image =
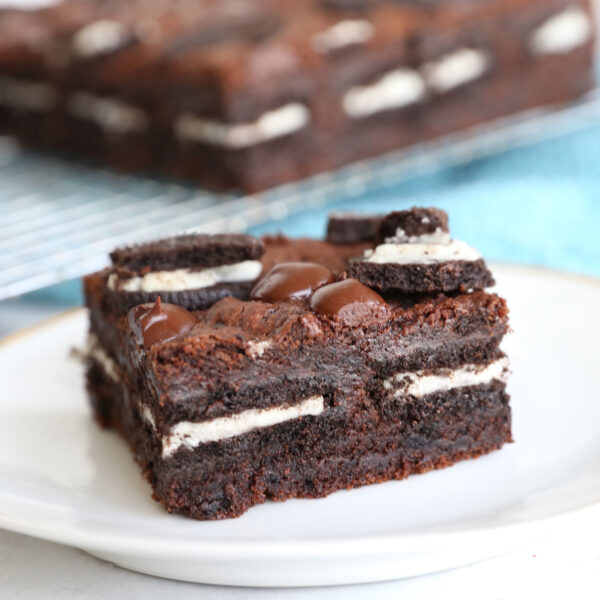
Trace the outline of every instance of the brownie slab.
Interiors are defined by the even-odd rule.
[[[114,0],[107,2],[64,0],[36,10],[0,9],[0,125],[26,143],[92,157],[124,169],[144,169],[192,179],[214,188],[260,190],[538,106],[559,104],[575,99],[593,87],[594,22],[589,0],[487,0],[479,2],[311,1],[288,3],[275,0],[205,0],[199,3],[149,2],[142,0]]]
[[[262,274],[245,298],[226,296],[198,310],[166,301],[160,293],[154,301],[116,310],[111,305],[110,276],[135,266],[139,277],[153,268],[176,267],[190,258],[178,255],[169,262],[153,262],[166,246],[160,241],[137,254],[129,249],[113,255],[122,264],[85,278],[85,297],[91,314],[87,354],[87,388],[98,424],[118,430],[134,450],[134,455],[153,488],[154,496],[167,510],[198,519],[232,518],[267,500],[323,497],[337,490],[406,477],[494,451],[511,440],[511,414],[506,385],[510,364],[499,346],[508,329],[508,310],[504,299],[476,287],[488,284],[467,270],[474,264],[489,274],[482,259],[464,261],[462,271],[454,269],[455,261],[436,265],[429,279],[421,272],[412,280],[402,264],[378,263],[377,285],[367,285],[351,275],[362,262],[350,258],[358,252],[376,252],[387,245],[419,250],[420,245],[437,246],[442,253],[454,247],[447,228],[447,215],[434,209],[415,208],[381,217],[384,244],[364,249],[376,241],[336,244],[327,241],[270,237],[263,238]],[[451,294],[440,290],[448,263]],[[168,245],[187,248],[191,240],[171,240]],[[207,239],[192,239],[194,247],[205,247]],[[218,258],[227,239],[211,250]],[[255,248],[259,241],[245,239],[245,247]],[[203,253],[197,261],[213,264]]]

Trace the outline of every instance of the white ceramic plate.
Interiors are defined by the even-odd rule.
[[[0,347],[0,526],[83,549],[125,567],[166,577],[218,584],[276,586],[337,584],[392,579],[444,569],[493,556],[525,544],[542,531],[566,521],[596,518],[600,512],[600,310],[600,281],[533,268],[496,266],[499,292],[509,298],[514,332],[505,342],[514,374],[509,385],[513,399],[515,444],[480,459],[464,462],[442,471],[335,494],[323,500],[294,500],[255,507],[239,519],[214,522],[197,522],[169,514],[150,498],[150,490],[125,444],[114,433],[100,431],[90,417],[80,365],[68,358],[69,349],[83,342],[86,326],[85,312],[78,310],[6,340]]]

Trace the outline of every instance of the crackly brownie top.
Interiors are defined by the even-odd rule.
[[[121,267],[136,272],[147,270],[159,271],[186,268],[200,268],[239,263],[248,260],[259,260],[264,252],[264,246],[261,241],[249,235],[241,234],[188,234],[117,249],[110,254],[114,267]]]

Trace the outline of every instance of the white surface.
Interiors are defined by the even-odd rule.
[[[515,333],[506,344],[514,373],[509,385],[513,395],[515,444],[487,457],[411,479],[335,494],[324,500],[291,501],[257,507],[238,520],[202,524],[165,514],[149,497],[149,488],[142,482],[125,446],[115,435],[99,431],[89,419],[76,367],[63,358],[70,344],[83,340],[84,324],[77,315],[56,322],[0,348],[1,415],[0,422],[0,520],[5,527],[75,544],[128,566],[176,576],[256,584],[327,582],[401,576],[461,564],[515,547],[538,535],[597,524],[600,495],[600,406],[597,379],[597,349],[594,342],[600,332],[600,320],[595,312],[600,300],[600,285],[592,280],[526,269],[496,268],[501,292],[507,295],[512,308]],[[23,377],[31,362],[39,360],[37,377]],[[564,558],[567,562],[574,549],[564,545]]]

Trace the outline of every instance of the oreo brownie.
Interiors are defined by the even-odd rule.
[[[346,247],[312,240],[312,262],[297,262],[308,241],[280,240],[288,258],[297,253],[294,262],[278,262],[260,277],[247,300],[226,296],[204,310],[191,310],[158,300],[133,307],[127,313],[106,310],[107,273],[92,274],[85,279],[86,302],[90,308],[92,342],[88,356],[87,386],[99,423],[121,431],[153,487],[154,495],[168,510],[199,519],[235,518],[257,503],[294,497],[321,497],[340,489],[396,479],[442,467],[495,450],[511,440],[510,405],[505,389],[508,362],[499,345],[509,326],[505,300],[482,290],[424,295],[398,292],[400,303],[318,260],[317,246],[322,245],[324,257]],[[149,253],[122,252],[116,254],[140,271],[145,267],[137,259],[154,261],[156,247]],[[410,233],[408,218],[392,214],[387,220]]]
[[[384,0],[305,0],[297,3],[272,0],[199,0],[195,2],[169,2],[165,0],[49,0],[38,10],[0,9],[0,125],[27,142],[95,157],[123,168],[158,170],[194,179],[212,187],[258,190],[536,106],[563,103],[578,97],[593,86],[593,28],[590,0],[499,0],[431,2]]]
[[[236,234],[188,234],[148,243],[117,249],[110,254],[113,266],[107,274],[107,300],[116,311],[123,312],[136,305],[155,300],[160,295],[164,301],[181,305],[191,310],[206,308],[219,299],[229,295],[246,299],[263,268],[260,260],[264,252],[263,244],[251,236]]]
[[[494,284],[494,280],[479,252],[461,241],[451,239],[448,229],[447,213],[436,209],[414,208],[410,210],[394,212],[386,216],[380,223],[376,238],[379,244],[373,249],[365,250],[363,258],[352,260],[349,265],[349,274],[367,285],[383,292],[422,293],[465,291],[471,289],[483,289]]]

